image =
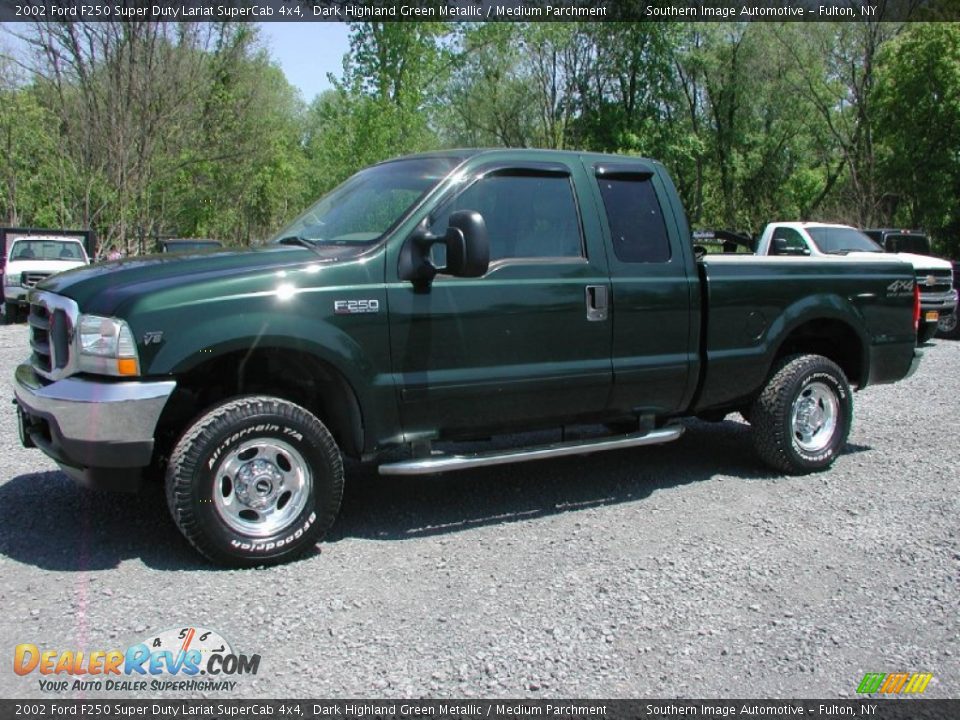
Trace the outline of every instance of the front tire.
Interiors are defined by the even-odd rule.
[[[4,325],[11,325],[16,323],[18,318],[19,308],[18,304],[4,301]]]
[[[820,355],[796,355],[784,359],[777,367],[750,411],[756,450],[763,461],[775,469],[790,474],[803,474],[828,468],[835,460],[846,443],[852,420],[852,393],[845,375],[835,363]]]
[[[958,313],[960,313],[960,307],[957,310],[947,315],[941,316],[938,326],[937,335],[938,337],[956,340],[960,338],[960,323],[958,323]]]
[[[343,488],[343,465],[335,441],[325,426],[306,409],[285,400],[267,396],[248,396],[228,401],[210,410],[189,428],[173,450],[165,477],[168,506],[180,531],[197,550],[218,564],[245,567],[282,563],[311,549],[333,523],[339,510]]]

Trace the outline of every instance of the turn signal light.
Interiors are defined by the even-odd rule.
[[[119,376],[135,376],[139,374],[137,359],[133,358],[119,358],[117,361],[117,371]]]

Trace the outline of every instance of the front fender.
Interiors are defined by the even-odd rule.
[[[150,377],[183,376],[198,366],[231,354],[254,352],[258,349],[288,349],[309,355],[339,373],[353,392],[365,418],[373,414],[388,435],[396,423],[396,399],[390,370],[388,321],[385,292],[381,284],[309,288],[287,295],[274,292],[260,292],[205,298],[192,297],[189,302],[161,306],[156,309],[133,308],[126,314],[138,343],[142,374]],[[377,300],[376,306],[383,311],[341,315],[334,312],[334,303],[342,299]]]

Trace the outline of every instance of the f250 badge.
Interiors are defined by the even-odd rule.
[[[349,314],[372,313],[378,313],[380,308],[379,300],[375,299],[360,299],[356,300],[336,300],[334,303],[335,314]]]

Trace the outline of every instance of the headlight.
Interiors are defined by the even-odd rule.
[[[139,374],[139,364],[135,342],[129,326],[122,320],[91,315],[81,315],[78,324],[77,340],[79,347],[78,361],[80,370],[95,373],[122,376],[134,376]]]
[[[21,285],[20,278],[20,274],[4,274],[3,278],[4,286],[17,286],[17,287]]]

